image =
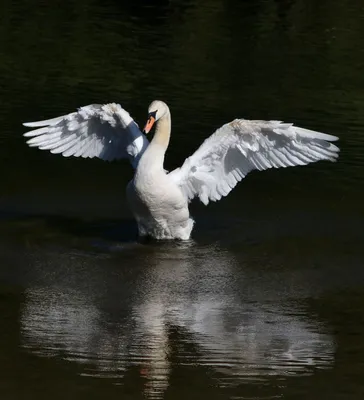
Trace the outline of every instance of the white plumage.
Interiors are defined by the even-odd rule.
[[[237,119],[224,125],[205,141],[193,155],[186,159],[182,167],[169,174],[178,182],[186,196],[191,199],[197,195],[206,206],[210,201],[216,201],[227,195],[250,171],[292,166],[303,165],[321,160],[336,161],[338,148],[330,142],[338,139],[337,137],[301,128],[279,121],[252,121],[241,119]]]
[[[163,167],[164,155],[169,143],[171,127],[170,110],[163,101],[153,101],[149,107],[148,121],[145,130],[147,134],[156,120],[156,131],[150,144],[129,114],[119,104],[91,105],[81,108],[76,112],[60,117],[43,121],[23,124],[26,126],[38,128],[23,135],[31,138],[27,143],[31,146],[68,156],[85,157],[96,157],[109,161],[127,157],[136,171],[134,178],[128,185],[127,191],[129,203],[137,221],[140,236],[148,235],[158,239],[189,239],[194,221],[189,217],[188,202],[197,196],[205,205],[212,201],[216,201],[227,195],[250,171],[309,164],[321,160],[336,161],[340,149],[332,143],[337,137],[299,127],[279,121],[253,121],[238,119],[224,125],[202,143],[198,150],[184,162],[183,166],[167,174]]]
[[[116,159],[129,158],[135,168],[139,159],[149,143],[145,136],[131,117],[119,104],[113,104],[99,105],[95,104],[82,107],[76,112],[56,118],[32,123],[24,123],[25,127],[40,128],[23,134],[27,137],[33,137],[26,142],[31,146],[50,151],[55,154],[61,153],[65,157],[73,156],[87,158],[97,157],[104,160],[111,161]]]

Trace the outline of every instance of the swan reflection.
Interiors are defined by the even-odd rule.
[[[261,291],[264,295],[277,289],[259,284],[244,274],[244,268],[236,262],[230,253],[218,249],[193,246],[189,248],[176,248],[154,249],[137,257],[143,257],[146,266],[137,272],[134,278],[121,277],[109,281],[107,292],[103,291],[106,282],[99,283],[110,275],[110,269],[104,268],[98,270],[97,279],[93,279],[94,268],[84,268],[87,290],[78,283],[73,288],[68,276],[66,284],[62,284],[62,280],[52,281],[52,273],[48,285],[27,290],[21,320],[23,346],[35,353],[44,356],[55,356],[84,364],[84,374],[114,379],[121,384],[126,372],[133,368],[138,370],[140,377],[144,379],[144,391],[149,398],[161,396],[167,388],[172,369],[190,365],[199,365],[214,369],[222,385],[235,384],[242,380],[261,380],[273,375],[281,376],[310,373],[316,368],[331,367],[335,351],[333,338],[324,326],[309,314],[296,302],[285,300],[283,296],[273,299],[258,300],[246,294]],[[63,261],[58,258],[51,261],[51,268],[60,268]],[[82,260],[83,264],[95,262],[90,258]],[[113,268],[122,269],[126,266],[114,265]],[[133,266],[129,273],[134,277]],[[67,273],[72,269],[67,266]]]

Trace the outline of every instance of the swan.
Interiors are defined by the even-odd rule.
[[[338,156],[339,148],[330,142],[338,140],[338,137],[294,126],[293,124],[274,120],[270,121],[237,119],[223,125],[204,141],[197,151],[185,160],[182,166],[168,173],[164,168],[164,157],[170,141],[171,125],[171,113],[166,103],[156,99],[149,105],[147,122],[142,132],[131,116],[120,104],[112,103],[102,105],[94,104],[85,106],[72,113],[48,120],[24,123],[24,126],[37,129],[24,133],[29,146],[34,147],[67,157],[71,156],[87,158],[97,157],[104,160],[128,159],[135,170],[134,177],[127,185],[127,199],[138,226],[139,235],[160,239],[172,239],[189,240],[194,223],[189,213],[189,202],[196,197],[206,205],[211,201],[216,201],[227,195],[250,171],[309,164],[321,160],[335,161]],[[154,138],[149,142],[146,136],[151,130],[155,126]]]

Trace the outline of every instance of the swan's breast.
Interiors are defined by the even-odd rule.
[[[144,213],[149,213],[166,217],[174,213],[186,210],[188,215],[188,204],[186,199],[178,186],[174,183],[170,177],[163,172],[163,173],[157,175],[153,174],[146,174],[137,176],[128,184],[127,191],[128,200],[132,208],[136,209],[137,208]]]

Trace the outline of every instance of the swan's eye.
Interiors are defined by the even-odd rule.
[[[149,112],[148,117],[148,118],[152,117],[152,118],[156,119],[157,110],[155,111]]]

